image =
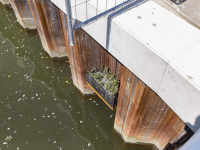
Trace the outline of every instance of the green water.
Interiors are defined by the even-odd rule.
[[[57,150],[145,150],[151,150],[150,146],[129,145],[125,145],[120,137],[113,129],[115,114],[116,110],[112,111],[96,96],[84,96],[73,86],[69,64],[68,60],[52,61],[43,49],[37,31],[26,32],[18,23],[12,9],[4,8],[0,3],[0,150]],[[9,141],[5,140],[7,136],[14,137]],[[75,124],[81,120],[83,124]]]

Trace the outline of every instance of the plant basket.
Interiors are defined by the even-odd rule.
[[[113,110],[114,104],[116,104],[117,103],[118,93],[114,95],[112,95],[107,91],[109,90],[104,89],[104,87],[99,84],[95,79],[91,77],[91,76],[87,71],[87,81],[89,85],[100,98],[109,106],[109,108]]]

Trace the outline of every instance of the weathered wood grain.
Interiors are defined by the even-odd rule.
[[[36,27],[33,16],[32,15],[29,5],[27,0],[10,0],[10,2],[17,18],[17,19],[21,26],[27,30],[29,30],[36,29]]]
[[[59,9],[50,1],[48,0],[28,0],[31,11],[35,20],[39,35],[42,42],[43,46],[45,50],[51,57],[51,58],[55,58],[66,57],[67,55],[66,44],[65,46],[64,32],[62,26]]]
[[[125,67],[125,71],[122,76],[118,102],[115,120],[115,129],[123,138],[125,142],[132,143],[148,143],[156,145],[159,149],[163,149],[170,144],[172,149],[173,149],[182,144],[190,138],[193,133],[190,129],[186,132],[185,130],[186,124],[166,105],[164,101],[157,96],[154,92],[139,79],[127,69]]]

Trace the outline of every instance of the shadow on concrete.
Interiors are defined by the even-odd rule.
[[[123,13],[128,11],[140,5],[145,3],[146,2],[150,0],[137,0],[133,2],[126,6],[125,6],[109,15],[107,19],[107,26],[106,41],[106,49],[107,51],[109,47],[110,37],[111,27],[112,19],[118,16]]]
[[[178,148],[179,148],[184,144],[191,138],[194,133],[194,132],[198,130],[200,126],[200,116],[198,116],[196,120],[194,125],[189,124],[191,123],[186,122],[186,124],[183,135],[177,139],[174,143],[170,143],[166,146],[164,150],[174,150]]]
[[[187,126],[195,132],[200,128],[200,116],[198,116],[195,121],[195,124],[193,125],[189,124],[191,123],[186,122]]]

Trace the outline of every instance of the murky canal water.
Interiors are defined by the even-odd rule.
[[[149,146],[125,145],[119,135],[113,131],[114,118],[116,110],[112,111],[96,96],[91,96],[83,97],[80,93],[73,85],[71,77],[69,62],[65,60],[52,61],[43,49],[37,31],[26,32],[18,23],[12,9],[4,8],[0,3],[0,150],[39,150],[43,149],[48,150],[93,150],[128,150],[132,149],[137,150],[147,150],[151,149]],[[9,135],[13,139],[5,140]],[[82,124],[75,124],[81,120]]]

